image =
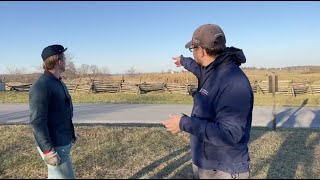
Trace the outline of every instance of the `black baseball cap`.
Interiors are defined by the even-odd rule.
[[[212,24],[206,24],[197,28],[194,32],[192,38],[192,40],[185,45],[185,48],[189,48],[192,46],[201,46],[201,47],[210,49],[214,48],[215,44],[220,43],[225,44],[226,42],[225,35],[223,31],[218,25]],[[218,37],[222,37],[222,41],[219,41],[218,43],[217,39]]]
[[[51,56],[56,55],[58,55],[63,53],[68,49],[66,48],[65,48],[61,45],[55,44],[57,45],[53,45],[47,46],[47,47],[43,49],[41,56],[43,60],[44,61]]]

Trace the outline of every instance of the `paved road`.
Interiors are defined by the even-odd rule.
[[[159,124],[168,119],[168,113],[184,113],[189,115],[192,109],[192,105],[170,105],[130,104],[76,104],[74,108],[74,117],[73,122],[76,123],[144,123]],[[316,107],[311,108],[303,107],[284,107],[277,110],[277,127],[311,127],[316,128],[320,127],[320,109]],[[27,123],[29,116],[28,104],[0,104],[0,123]],[[254,107],[253,114],[253,126],[272,127],[272,107],[258,107]]]

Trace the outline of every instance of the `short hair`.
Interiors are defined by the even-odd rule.
[[[64,54],[62,53],[58,55],[54,55],[47,58],[43,63],[43,68],[46,70],[50,70],[54,69],[54,68],[56,64],[59,60],[63,60]]]
[[[214,43],[214,47],[209,49],[207,48],[205,48],[206,53],[210,56],[215,56],[219,55],[224,52],[226,48],[225,39],[223,36],[219,36],[221,37],[218,37]]]

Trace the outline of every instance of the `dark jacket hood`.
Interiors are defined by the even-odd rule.
[[[216,66],[221,63],[227,60],[227,61],[231,61],[238,65],[239,67],[240,65],[246,62],[246,58],[242,50],[234,47],[227,47],[225,51],[219,56],[217,58],[214,62],[215,62],[215,66]]]

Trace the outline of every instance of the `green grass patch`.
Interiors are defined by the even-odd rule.
[[[28,92],[14,92],[7,91],[3,92],[0,92],[0,103],[26,103],[30,100],[27,99],[29,98],[28,96]]]
[[[188,134],[184,133],[173,135],[168,132],[160,125],[142,125],[138,126],[114,125],[105,125],[93,126],[76,125],[76,131],[80,137],[76,144],[73,146],[71,154],[77,178],[88,178],[92,179],[99,178],[156,178],[171,178],[178,179],[182,178],[191,179],[192,175],[191,161]],[[320,130],[316,129],[278,129],[275,133],[267,128],[252,128],[250,144],[251,168],[251,178],[290,178],[310,178],[312,179],[320,177]],[[26,125],[2,125],[0,128],[0,178],[47,178],[46,167],[36,149],[32,133],[30,127]]]
[[[92,93],[71,93],[72,98],[74,103],[111,103],[134,104],[193,104],[193,99],[191,96],[182,94],[158,93],[143,94],[139,95],[135,94],[115,93],[100,93],[96,94]],[[296,97],[283,95],[276,95],[276,102],[277,106],[301,106],[302,104],[306,104],[303,106],[320,107],[320,96],[312,95],[300,95]],[[28,103],[28,92],[0,92],[0,103]],[[263,94],[256,93],[254,96],[254,106],[271,106],[273,101],[272,99],[272,95],[268,94]]]

